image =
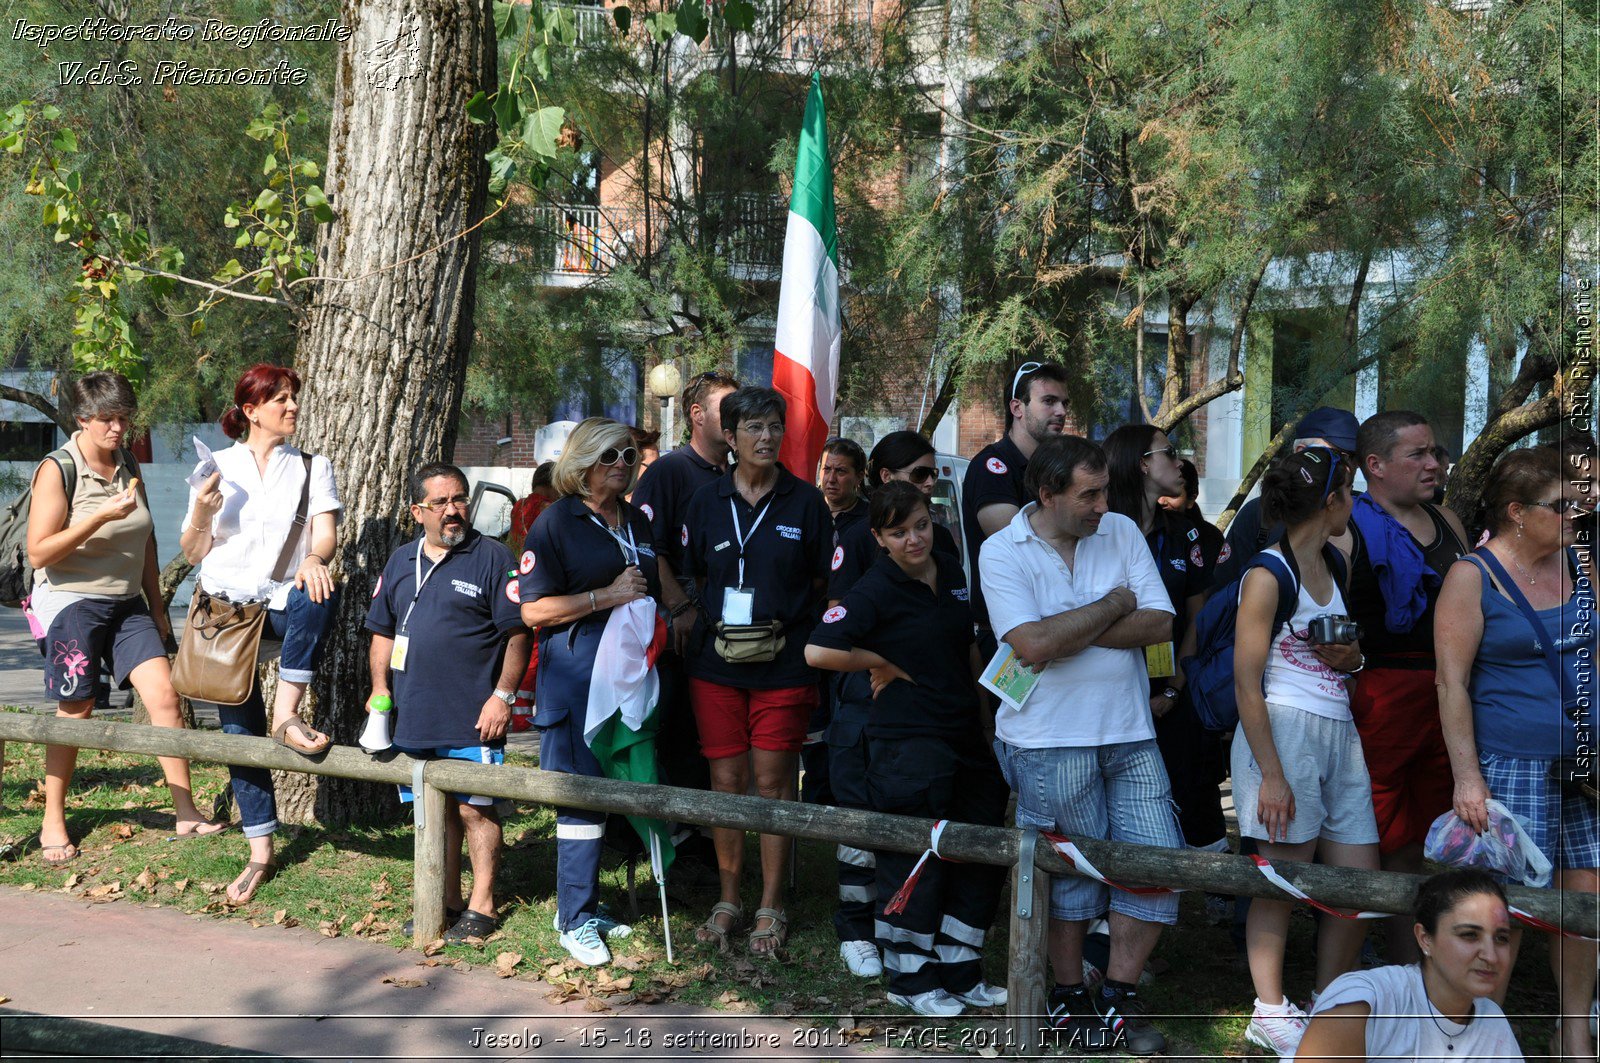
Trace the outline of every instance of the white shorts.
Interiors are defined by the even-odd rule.
[[[1344,844],[1377,844],[1379,838],[1372,800],[1371,784],[1356,728],[1352,720],[1335,720],[1291,707],[1267,703],[1274,743],[1287,781],[1294,796],[1295,810],[1284,843],[1297,844],[1321,838]],[[1232,744],[1231,759],[1234,803],[1241,836],[1272,842],[1256,813],[1261,774],[1241,724],[1236,730]]]

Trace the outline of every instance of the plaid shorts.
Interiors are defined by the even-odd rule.
[[[1556,869],[1588,869],[1600,867],[1600,818],[1593,803],[1584,796],[1565,793],[1559,784],[1549,778],[1550,761],[1507,756],[1480,751],[1480,769],[1492,797],[1506,806],[1538,847],[1552,862]]]

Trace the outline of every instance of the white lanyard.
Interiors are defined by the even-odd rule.
[[[409,619],[426,583],[438,568],[450,555],[449,551],[429,568],[428,573],[424,576],[421,566],[425,537],[418,539],[415,561],[415,580],[413,596],[400,625],[399,634],[406,635]]]
[[[620,531],[609,526],[596,514],[591,511],[590,518],[616,542],[622,553],[626,565],[637,567],[639,563],[639,553],[634,534],[630,526],[623,522],[621,527],[627,534],[625,539]]]
[[[746,545],[755,532],[770,508],[773,499],[769,498],[766,504],[755,518],[748,533],[744,532],[741,527],[734,499],[730,497],[729,502],[732,519],[739,550],[738,563],[738,588],[743,590],[744,564],[744,554]]]

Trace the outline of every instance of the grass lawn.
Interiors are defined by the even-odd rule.
[[[44,866],[35,850],[43,803],[41,746],[9,743],[0,801],[0,884],[28,890],[62,891],[93,901],[173,906],[204,917],[311,927],[328,936],[355,936],[405,948],[400,926],[409,918],[412,840],[409,825],[346,828],[286,827],[279,835],[277,878],[261,887],[253,904],[232,910],[222,892],[243,866],[246,842],[238,832],[189,842],[171,842],[171,806],[154,758],[84,750],[69,800],[69,826],[84,855],[64,869]],[[784,957],[756,962],[739,949],[725,957],[695,943],[693,931],[716,899],[714,888],[669,887],[675,964],[667,963],[657,897],[646,867],[639,876],[640,915],[631,938],[613,944],[613,967],[590,970],[568,961],[551,927],[555,904],[554,816],[546,808],[520,804],[505,824],[507,849],[498,887],[503,927],[482,946],[450,945],[423,959],[430,964],[464,963],[497,966],[511,977],[546,980],[550,1000],[582,999],[597,1013],[625,1004],[666,1003],[781,1016],[822,1016],[812,1021],[845,1030],[850,1039],[881,1042],[885,1018],[900,1030],[915,1025],[907,1014],[886,1002],[881,984],[853,979],[842,968],[831,922],[834,892],[832,846],[801,842],[796,888],[788,904],[792,930]],[[1152,961],[1158,977],[1142,993],[1170,1041],[1172,1056],[1209,1057],[1261,1054],[1243,1036],[1252,996],[1246,963],[1233,947],[1228,928],[1206,925],[1202,897],[1185,895],[1180,928],[1164,935]],[[1508,1007],[1527,1053],[1542,1053],[1549,1025],[1535,1016],[1554,1010],[1545,941],[1528,935]],[[1290,994],[1304,1001],[1311,988],[1314,923],[1296,916],[1289,952]],[[624,861],[608,849],[601,886],[614,915],[629,919]],[[227,775],[220,766],[195,764],[196,803],[206,809],[226,793]],[[1004,986],[1006,909],[1002,908],[986,952],[987,978]],[[992,1029],[998,1016],[959,1024],[962,1030]],[[746,888],[747,911],[757,896],[757,878],[752,870]]]

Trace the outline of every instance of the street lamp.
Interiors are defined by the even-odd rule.
[[[675,448],[676,436],[673,424],[672,399],[679,394],[682,386],[681,375],[675,364],[670,360],[659,363],[648,372],[646,386],[649,393],[660,400],[662,409],[662,430],[660,438],[660,452],[665,453]]]

